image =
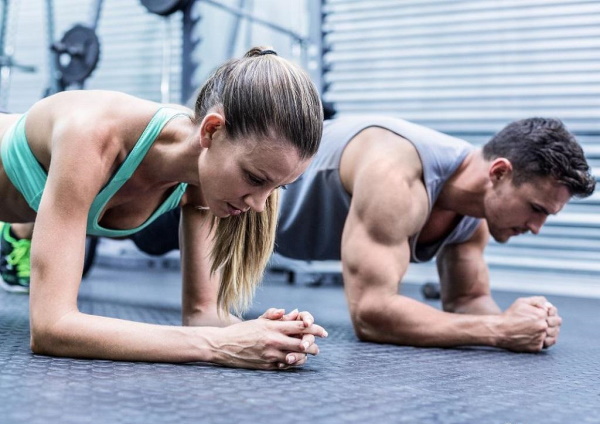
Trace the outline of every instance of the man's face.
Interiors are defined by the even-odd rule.
[[[525,182],[518,186],[513,185],[512,177],[505,176],[494,183],[493,189],[485,202],[485,215],[491,235],[497,242],[504,243],[511,237],[531,231],[534,235],[538,233],[549,215],[558,213],[569,200],[571,196],[566,186],[559,184],[551,177],[543,178],[537,178],[529,182]]]

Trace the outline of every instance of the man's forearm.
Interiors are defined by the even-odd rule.
[[[499,328],[501,317],[493,314],[487,315],[458,314],[441,311],[404,296],[396,295],[377,305],[362,305],[353,312],[353,319],[355,328],[358,335],[362,340],[414,346],[443,347],[449,347],[465,345],[478,345],[497,346],[501,340]]]

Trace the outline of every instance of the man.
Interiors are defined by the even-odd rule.
[[[537,352],[556,343],[560,331],[561,319],[556,308],[541,297],[519,298],[503,313],[491,297],[488,272],[483,253],[490,235],[499,242],[506,242],[510,237],[529,231],[537,235],[548,215],[558,213],[572,196],[585,197],[592,194],[595,183],[581,148],[559,120],[535,118],[511,123],[480,150],[466,142],[400,119],[366,117],[326,121],[321,148],[305,173],[282,193],[277,249],[280,254],[296,259],[315,260],[341,259],[346,294],[356,335],[362,340],[417,346],[489,345],[516,351]],[[443,311],[398,294],[398,288],[411,262],[429,261],[435,257],[437,261],[441,288]],[[142,249],[157,254],[168,250],[162,235],[176,234],[176,217],[170,216],[171,223],[161,229],[152,228],[135,240]]]
[[[529,231],[537,235],[548,215],[558,213],[572,196],[588,197],[596,187],[581,148],[560,121],[540,118],[527,119],[510,124],[480,150],[463,141],[402,120],[367,117],[329,121],[326,125],[320,151],[307,171],[282,194],[277,244],[279,253],[292,258],[312,260],[341,259],[346,294],[355,331],[361,340],[419,346],[489,345],[516,351],[535,352],[556,343],[561,323],[557,310],[542,297],[521,298],[502,312],[491,297],[488,272],[483,255],[490,234],[497,242],[506,242],[510,237]],[[398,287],[411,262],[429,261],[436,255],[441,288],[443,311],[398,294]]]

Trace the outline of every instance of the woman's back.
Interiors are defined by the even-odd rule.
[[[39,165],[41,175],[49,173],[51,157],[76,155],[86,163],[86,172],[96,174],[89,188],[98,192],[110,182],[141,138],[145,134],[145,148],[149,152],[154,149],[159,150],[165,145],[169,146],[182,141],[173,134],[180,131],[162,131],[174,116],[185,118],[172,124],[191,128],[190,111],[182,107],[179,114],[176,110],[162,121],[151,138],[145,132],[150,121],[161,105],[117,92],[97,91],[72,91],[57,94],[37,103],[26,115],[20,129],[22,134],[14,134],[12,138],[20,136],[24,154],[29,154],[29,163],[20,174]],[[138,151],[139,160],[127,181],[105,204],[106,208],[97,218],[101,220],[107,215],[103,227],[119,229],[135,228],[142,224],[166,197],[165,193],[179,181],[162,181],[156,175],[154,162],[160,162],[160,154],[147,154],[145,149],[143,155]],[[32,193],[26,207],[21,201],[18,209],[3,217],[12,222],[31,219],[33,209],[37,209],[46,179],[38,182],[36,189],[39,193]],[[2,134],[19,119],[21,115],[8,115],[0,125]],[[82,181],[77,174],[73,174],[72,188],[76,189]],[[0,171],[0,191],[7,185],[4,173]],[[6,195],[19,196],[8,187]],[[14,160],[12,166],[17,166],[22,161]],[[6,164],[9,172],[12,163]],[[8,161],[10,156],[2,156]]]

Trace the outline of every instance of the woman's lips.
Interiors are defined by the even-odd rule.
[[[229,203],[227,203],[227,205],[228,213],[233,216],[236,216],[242,213],[243,211],[235,207]]]

